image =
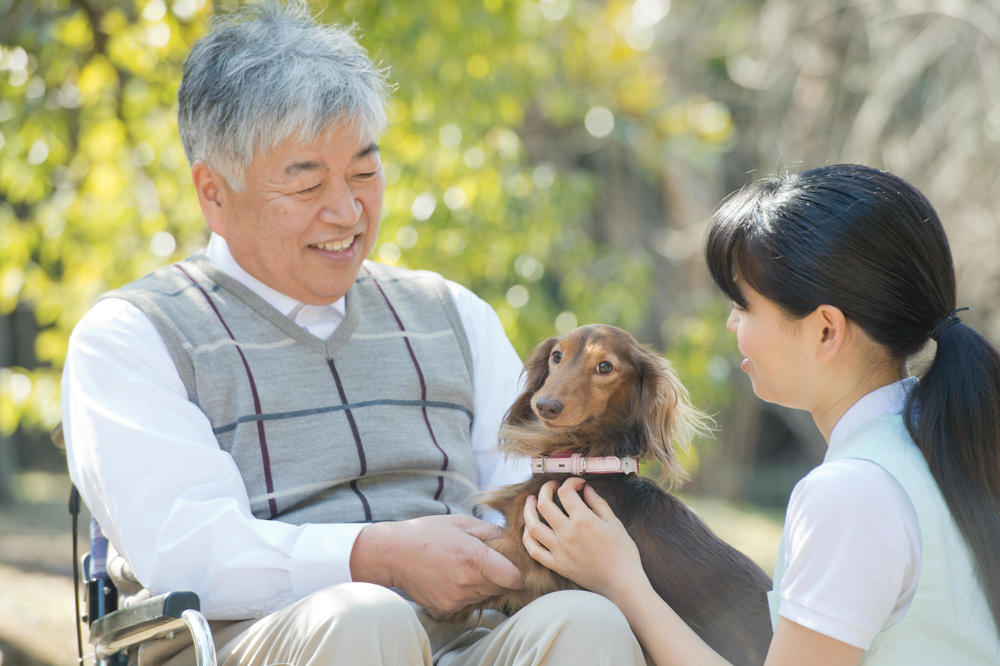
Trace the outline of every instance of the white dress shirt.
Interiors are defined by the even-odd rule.
[[[245,486],[232,458],[220,449],[207,417],[191,401],[163,342],[150,320],[135,306],[121,299],[104,299],[87,312],[71,335],[62,381],[63,418],[71,478],[103,530],[129,562],[141,582],[154,593],[186,588],[200,592],[203,612],[212,619],[235,619],[261,616],[331,584],[350,581],[349,558],[356,538],[366,524],[308,524],[299,526],[252,517]],[[530,476],[526,459],[506,457],[497,450],[497,427],[516,395],[522,365],[493,309],[465,287],[448,282],[471,348],[475,415],[471,437],[483,488],[519,482]],[[345,311],[344,298],[329,306],[308,306],[270,288],[246,273],[231,255],[224,239],[213,233],[206,252],[213,263],[315,336],[325,340],[342,321]],[[496,513],[486,517],[500,523]]]
[[[787,569],[781,581],[779,615],[796,623],[865,650],[878,633],[902,619],[914,595],[919,578],[922,550],[922,541],[917,514],[909,497],[897,480],[876,463],[861,459],[844,458],[822,463],[796,485],[789,502],[784,530]],[[831,433],[827,458],[860,427],[884,414],[900,414],[915,379],[909,378],[867,393],[842,416]]]

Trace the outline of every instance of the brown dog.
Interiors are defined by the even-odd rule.
[[[486,543],[518,565],[525,577],[525,588],[493,597],[457,613],[456,619],[476,609],[493,608],[512,613],[546,592],[579,587],[535,562],[523,548],[523,506],[528,495],[537,495],[544,482],[569,478],[564,474],[543,473],[554,464],[579,468],[579,463],[560,456],[546,460],[537,457],[572,452],[588,456],[625,456],[660,461],[671,484],[684,476],[673,454],[673,444],[686,445],[696,433],[705,429],[706,417],[691,405],[688,394],[667,361],[641,345],[627,332],[606,325],[591,325],[539,344],[525,364],[526,387],[508,412],[501,430],[501,447],[507,452],[536,457],[532,467],[543,472],[524,482],[492,491],[481,502],[504,513],[506,520],[505,535]],[[586,474],[587,482],[605,499],[637,543],[645,571],[657,592],[709,645],[734,664],[763,664],[772,634],[766,596],[772,580],[748,558],[719,539],[682,502],[662,490],[658,484],[634,474]]]

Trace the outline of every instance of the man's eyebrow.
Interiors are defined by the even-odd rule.
[[[289,165],[283,170],[286,176],[293,176],[303,171],[309,171],[324,170],[328,169],[325,163],[319,161],[307,160],[308,161],[296,162]],[[376,142],[372,142],[359,151],[352,157],[352,161],[356,161],[374,153],[379,153],[379,148]]]
[[[379,153],[379,147],[376,142],[372,142],[366,146],[356,153],[352,160],[355,160],[363,158],[373,153]]]
[[[324,163],[316,161],[303,161],[293,163],[287,166],[284,170],[285,176],[293,176],[303,171],[313,171],[326,169],[328,168]]]

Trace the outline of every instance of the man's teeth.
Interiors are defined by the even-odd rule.
[[[327,251],[343,251],[350,247],[353,243],[355,237],[353,236],[339,241],[331,241],[315,244],[314,247]]]

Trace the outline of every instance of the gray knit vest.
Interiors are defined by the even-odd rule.
[[[346,317],[327,341],[314,337],[209,261],[199,253],[104,296],[127,300],[147,314],[166,344],[190,398],[207,416],[221,448],[232,456],[244,480],[254,516],[293,523],[394,521],[427,515],[471,512],[471,496],[478,487],[478,468],[470,443],[473,406],[471,355],[459,315],[444,280],[435,273],[402,270],[367,261],[346,297]]]

